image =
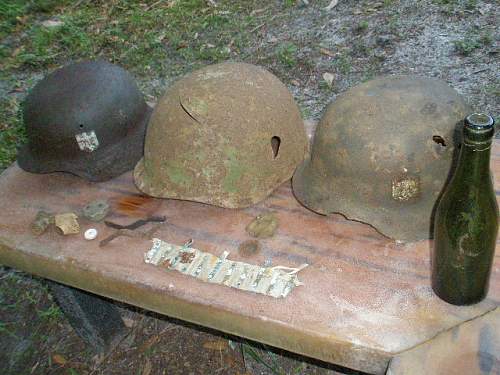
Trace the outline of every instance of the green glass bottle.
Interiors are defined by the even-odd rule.
[[[455,171],[437,206],[434,223],[434,248],[432,258],[432,286],[435,293],[446,302],[457,305],[470,305],[480,301],[486,297],[493,260],[498,229],[498,208],[490,168],[490,152],[494,131],[494,121],[490,115],[475,113],[466,117],[463,132],[463,141]]]

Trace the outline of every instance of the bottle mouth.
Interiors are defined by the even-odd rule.
[[[466,117],[465,122],[466,127],[475,130],[488,130],[493,128],[494,124],[494,120],[490,115],[483,113],[472,113]]]

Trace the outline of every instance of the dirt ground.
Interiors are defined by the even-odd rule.
[[[319,118],[326,105],[350,87],[382,74],[415,74],[443,79],[467,98],[475,110],[488,112],[497,117],[500,110],[500,30],[498,26],[500,11],[498,1],[460,0],[396,0],[374,1],[340,0],[333,9],[326,9],[330,0],[240,1],[215,1],[187,1],[194,6],[181,8],[176,1],[153,1],[138,3],[130,1],[79,1],[69,6],[50,7],[6,19],[8,14],[0,3],[0,14],[6,17],[1,38],[0,109],[0,164],[6,167],[15,157],[15,147],[24,140],[19,108],[25,95],[44,74],[72,60],[88,57],[100,57],[125,66],[135,75],[148,101],[154,103],[178,76],[205,64],[227,60],[243,61],[264,66],[277,75],[292,91],[305,118]],[[73,331],[48,291],[43,281],[12,269],[0,268],[0,373],[5,374],[146,374],[354,374],[358,372],[321,363],[268,347],[122,305],[120,310],[130,332],[113,351],[100,356],[91,351]],[[140,29],[142,16],[161,11],[174,22],[191,22],[189,27],[165,36],[160,30]],[[138,58],[112,44],[114,38],[136,40]],[[106,39],[96,39],[112,25],[137,24],[138,31],[121,29],[123,34],[106,34]],[[92,17],[80,24],[81,14],[95,15],[100,12],[112,18],[118,8],[120,19],[103,21]],[[45,30],[48,21],[67,23],[55,38]],[[151,50],[140,44],[140,38],[150,38],[154,41],[170,39]]]

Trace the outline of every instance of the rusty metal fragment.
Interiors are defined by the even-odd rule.
[[[44,233],[51,224],[54,224],[55,220],[53,214],[42,210],[40,210],[37,214],[31,225],[31,231],[36,235],[40,235]]]
[[[144,232],[140,231],[137,231],[129,229],[119,229],[115,232],[109,236],[99,242],[99,247],[105,246],[112,241],[117,238],[123,236],[133,238],[141,238],[150,240],[156,231],[159,229],[160,225],[155,225],[150,229]]]
[[[78,234],[80,231],[80,227],[78,221],[78,216],[73,213],[65,213],[61,214],[55,214],[55,225],[60,231],[63,235]]]
[[[247,233],[254,237],[259,238],[268,238],[273,236],[279,225],[278,219],[276,217],[273,213],[268,213],[261,215],[257,216],[252,222],[247,225],[246,229]]]
[[[109,211],[110,206],[106,200],[101,200],[101,199],[88,203],[83,209],[83,216],[87,219],[95,222],[99,222],[103,220],[107,215]]]
[[[106,226],[116,229],[126,229],[133,230],[138,228],[150,222],[153,222],[162,223],[166,221],[166,217],[164,216],[154,216],[144,219],[138,220],[128,225],[122,225],[108,221],[104,222]]]

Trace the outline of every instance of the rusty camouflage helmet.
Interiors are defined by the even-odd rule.
[[[330,104],[318,125],[314,139],[311,154],[297,170],[293,178],[294,194],[302,204],[314,211],[323,214],[340,213],[350,219],[369,223],[381,233],[396,240],[411,241],[429,238],[433,207],[447,179],[452,163],[457,134],[456,127],[471,110],[456,91],[440,80],[407,76],[392,76],[379,78],[363,83],[343,94]]]
[[[121,67],[102,61],[84,61],[66,66],[53,72],[43,79],[31,90],[23,105],[23,117],[29,142],[18,151],[18,163],[24,170],[35,173],[68,172],[85,178],[91,181],[105,181],[132,169],[143,154],[145,127],[151,111],[131,75]]]
[[[303,123],[297,106],[289,90],[272,74],[260,67],[243,63],[222,63],[209,66],[191,73],[177,81],[160,100],[152,115],[145,142],[144,158],[137,165],[134,173],[135,183],[140,190],[151,196],[196,201],[231,208],[246,207],[264,199],[277,187],[291,177],[296,167],[303,159],[307,143]]]

